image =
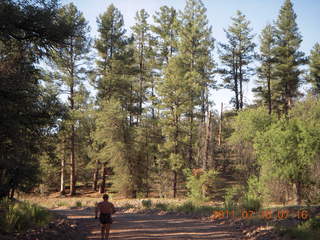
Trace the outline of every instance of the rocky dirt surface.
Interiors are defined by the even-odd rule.
[[[127,213],[124,211],[119,211],[113,216],[114,222],[111,228],[110,240],[120,239],[127,240],[146,240],[157,239],[161,240],[192,239],[213,239],[226,240],[245,239],[243,234],[240,229],[235,228],[234,226],[222,225],[217,225],[211,222],[197,218],[180,215],[168,214],[164,214],[163,212],[145,213]],[[100,229],[99,222],[93,218],[94,213],[92,208],[85,208],[87,209],[54,210],[59,214],[67,216],[67,218],[78,223],[79,230],[86,233],[86,239],[96,240],[100,239]]]

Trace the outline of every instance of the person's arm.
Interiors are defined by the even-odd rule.
[[[98,217],[99,208],[99,204],[97,202],[95,209],[95,219],[99,218]]]
[[[113,215],[116,211],[116,210],[113,204],[112,205],[112,213]]]

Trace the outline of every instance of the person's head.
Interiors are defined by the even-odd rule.
[[[104,194],[103,196],[103,200],[107,201],[109,199],[109,195],[108,194]]]

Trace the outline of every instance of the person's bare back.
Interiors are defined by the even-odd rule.
[[[105,214],[113,214],[115,212],[115,208],[113,204],[109,202],[103,201],[99,203],[98,202],[98,206],[100,213]]]

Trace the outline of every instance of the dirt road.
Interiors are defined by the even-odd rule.
[[[140,214],[128,214],[120,212],[113,216],[114,222],[112,226],[110,240],[146,240],[157,239],[162,240],[185,239],[207,239],[228,240],[243,239],[241,232],[229,226],[221,225],[216,225],[213,223],[201,221],[198,219],[170,215]],[[67,216],[70,219],[74,220],[77,225],[79,230],[86,232],[87,239],[94,240],[100,240],[100,232],[98,220],[93,219],[93,209],[84,209],[82,210],[76,209],[70,210],[54,210],[59,214]]]

